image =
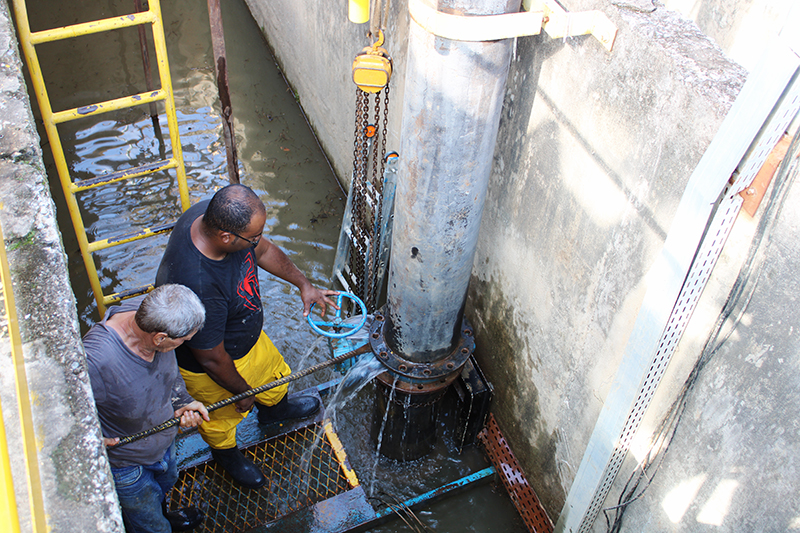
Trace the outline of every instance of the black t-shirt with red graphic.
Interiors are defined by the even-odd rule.
[[[258,340],[263,324],[263,314],[254,249],[250,248],[230,254],[220,261],[209,259],[198,250],[191,240],[191,224],[204,213],[208,204],[207,199],[192,206],[180,217],[171,235],[156,276],[156,286],[171,283],[181,284],[191,288],[204,304],[206,312],[205,326],[191,339],[176,349],[178,364],[181,368],[198,373],[205,372],[187,348],[210,349],[224,341],[225,350],[234,359],[241,358],[248,353]]]

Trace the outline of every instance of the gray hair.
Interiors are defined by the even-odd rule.
[[[170,338],[178,339],[198,330],[203,326],[205,319],[205,310],[203,304],[190,288],[178,284],[167,284],[156,288],[145,297],[135,315],[136,324],[144,331],[148,333],[165,332]]]

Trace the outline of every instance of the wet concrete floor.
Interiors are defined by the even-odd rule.
[[[229,72],[242,182],[255,189],[267,207],[266,235],[283,248],[310,280],[320,286],[332,286],[331,269],[346,197],[340,187],[243,1],[223,1]],[[225,149],[222,141],[206,5],[202,0],[167,2],[162,6],[182,144],[192,203],[209,197],[227,183]],[[53,108],[60,110],[145,91],[136,29],[129,29],[42,46],[39,50]],[[338,431],[354,468],[369,493],[402,501],[488,466],[479,450],[470,447],[460,456],[444,438],[431,456],[403,465],[375,456],[369,436],[374,390],[367,385],[340,415]],[[146,106],[107,114],[59,126],[73,180],[83,179],[161,159],[171,146],[157,137]],[[79,199],[90,241],[176,219],[180,213],[173,173],[129,181],[81,194]],[[260,271],[266,330],[292,367],[298,370],[324,360],[330,353],[327,342],[319,340],[302,318],[299,294],[295,288]],[[422,522],[434,531],[525,531],[522,522],[499,484],[488,484],[447,499],[417,513]],[[152,282],[167,237],[156,237],[99,253],[96,260],[105,292],[112,292]],[[48,149],[44,150],[70,266],[70,274],[83,331],[99,318]],[[79,5],[29,0],[32,29],[37,30],[132,12],[132,2],[105,1]],[[326,369],[292,384],[294,391],[341,377],[334,371]],[[409,531],[409,527],[398,521],[373,530],[382,532]],[[166,137],[166,117],[160,113],[160,128]]]

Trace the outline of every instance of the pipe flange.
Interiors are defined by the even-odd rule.
[[[370,328],[370,344],[375,357],[380,361],[395,375],[411,383],[427,383],[441,380],[445,377],[456,373],[464,364],[474,350],[475,346],[473,331],[466,319],[462,319],[460,340],[451,353],[437,361],[427,362],[412,362],[392,350],[385,341],[387,322],[383,314],[378,313],[374,315],[374,320]]]

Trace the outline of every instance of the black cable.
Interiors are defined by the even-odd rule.
[[[627,507],[641,497],[652,482],[664,460],[684,414],[691,393],[703,369],[725,343],[738,325],[751,300],[759,281],[772,231],[785,202],[789,189],[797,175],[800,140],[800,130],[794,136],[776,175],[771,192],[742,267],[699,357],[681,389],[679,396],[675,399],[654,433],[648,452],[628,479],[620,494],[617,505],[603,509],[608,533],[617,533],[621,530],[623,517]],[[738,306],[739,310],[726,334],[720,339],[723,328]],[[799,111],[794,120],[800,116]],[[749,291],[743,298],[745,290]],[[614,512],[613,521],[610,515]]]

